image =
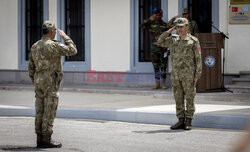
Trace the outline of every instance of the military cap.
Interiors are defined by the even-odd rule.
[[[173,22],[177,25],[175,26],[181,26],[188,25],[189,24],[187,19],[185,18],[178,18]]]
[[[45,21],[42,26],[42,29],[52,30],[56,29],[55,23],[51,21]]]
[[[158,9],[153,13],[156,14],[163,14],[163,13],[162,9]]]
[[[182,13],[182,14],[186,14],[189,13],[189,12],[188,8],[183,8]]]

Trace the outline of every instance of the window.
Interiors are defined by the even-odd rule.
[[[151,60],[151,54],[150,45],[151,47],[150,35],[149,31],[145,29],[139,29],[139,62],[150,62]],[[156,10],[161,8],[161,0],[139,0],[139,25],[143,23],[143,20],[145,20],[149,18]]]
[[[43,23],[43,0],[26,0],[25,3],[25,60],[28,61],[31,47],[36,41],[40,40],[42,36],[42,32],[41,28]]]
[[[90,63],[90,0],[57,0],[58,10],[58,16],[57,27],[60,29],[64,30],[67,35],[73,40],[76,45],[77,49],[77,53],[76,55],[67,57],[67,56],[63,57],[63,69],[69,71],[81,71],[90,70],[91,66]],[[63,42],[59,35],[58,39],[62,42]]]
[[[85,0],[65,0],[65,28],[67,35],[69,35],[76,45],[78,51],[76,55],[67,57],[64,59],[67,61],[85,61]]]

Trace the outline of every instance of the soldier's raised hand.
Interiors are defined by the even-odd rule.
[[[172,33],[176,26],[174,26],[168,30],[167,33],[170,34]]]
[[[198,78],[195,78],[194,80],[194,84],[196,87],[198,80]]]
[[[150,16],[150,18],[149,18],[151,21],[155,20],[156,14],[152,14],[154,15]]]
[[[62,38],[66,36],[65,32],[63,30],[57,29],[59,33],[59,34]]]

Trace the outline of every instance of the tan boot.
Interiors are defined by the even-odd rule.
[[[153,90],[162,88],[160,86],[160,82],[156,82],[154,87],[152,87]]]
[[[166,83],[166,79],[164,79],[160,82],[162,83],[162,87],[160,88],[164,89],[167,89]]]

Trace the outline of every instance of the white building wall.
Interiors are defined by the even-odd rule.
[[[58,5],[58,0],[48,0],[48,7],[49,5],[48,12],[48,20],[53,21],[55,24],[57,28],[59,24],[57,21],[58,21],[58,17],[60,16],[58,13],[58,8],[59,10]],[[60,37],[59,32],[57,32],[57,34],[55,38],[56,39],[58,40]]]
[[[177,15],[178,15],[178,0],[168,0],[168,20],[169,20],[173,17]]]
[[[57,8],[58,10],[57,5],[57,0],[50,0],[47,2],[49,2],[48,6],[49,4],[49,10],[48,8],[49,13],[48,11],[49,16],[49,20],[54,22],[56,25],[57,26],[58,25],[57,22]]]
[[[172,19],[174,16],[178,15],[178,4],[179,6],[178,0],[168,0],[168,20]],[[169,72],[173,71],[172,70],[171,60],[170,62],[170,60],[171,56],[169,56],[168,65]],[[176,32],[175,30],[174,32]]]
[[[91,0],[91,69],[99,71],[124,71],[129,70],[130,66],[130,0]],[[219,29],[228,35],[230,39],[226,41],[226,57],[225,72],[229,74],[234,73],[238,73],[239,71],[250,70],[250,49],[249,45],[250,39],[250,24],[229,24],[228,19],[228,15],[230,0],[219,0]],[[18,69],[18,4],[18,0],[1,0],[0,11],[0,34],[1,32],[0,41],[1,48],[0,51],[0,69]],[[49,19],[57,23],[57,0],[49,0]],[[168,0],[168,19],[178,14],[178,0]]]
[[[91,0],[91,69],[99,71],[125,71],[130,69],[130,0]]]
[[[249,61],[250,53],[250,43],[249,45],[250,39],[250,25],[248,24],[229,24],[229,10],[230,0],[220,0],[219,3],[220,7],[219,8],[219,17],[220,30],[221,30],[229,36],[229,40],[226,40],[225,51],[226,58],[225,65],[225,73],[232,74],[230,73],[235,74],[239,73],[239,71],[250,71],[250,59]]]
[[[0,34],[1,32],[0,39],[0,69],[18,69],[18,0],[1,0],[0,11]]]

